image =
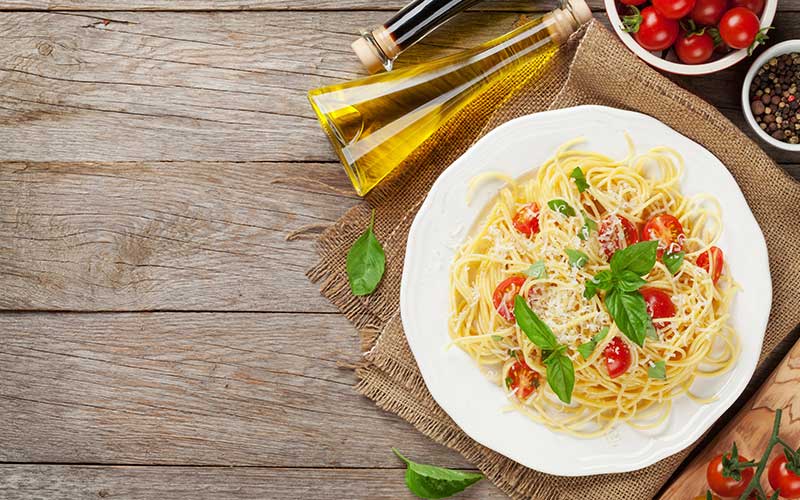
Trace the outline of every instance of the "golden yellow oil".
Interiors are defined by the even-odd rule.
[[[362,195],[368,192],[446,122],[491,87],[494,95],[511,95],[514,87],[539,75],[556,52],[559,44],[552,34],[553,19],[547,15],[529,22],[511,32],[485,44],[454,55],[426,63],[341,84],[324,87],[309,92],[309,99],[323,128],[328,135],[357,192]]]

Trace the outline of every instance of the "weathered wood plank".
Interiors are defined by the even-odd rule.
[[[167,163],[65,164],[0,163],[0,167],[0,303],[1,309],[118,310],[187,310],[336,311],[304,275],[317,260],[309,236],[287,242],[290,232],[308,227],[314,235],[358,201],[339,164],[249,163]]]
[[[458,454],[431,442],[397,417],[383,412],[353,389],[356,379],[352,369],[340,365],[359,362],[359,341],[348,321],[339,315],[285,314],[136,313],[130,314],[0,313],[0,457],[0,462],[211,465],[250,465],[284,467],[398,467],[390,448],[395,445],[423,461],[458,467],[468,466]]]
[[[359,10],[397,11],[411,0],[393,0],[382,2],[371,0],[187,0],[181,0],[178,4],[168,0],[137,0],[121,4],[112,0],[63,0],[59,1],[45,0],[5,0],[0,7],[0,10],[17,10],[21,9],[79,11],[198,11],[238,11],[242,10],[265,11],[336,11]],[[554,0],[531,2],[523,0],[490,0],[475,6],[470,10],[491,11],[547,11],[557,6],[558,2]],[[599,10],[603,7],[603,2],[599,0],[588,0],[591,7]],[[789,5],[796,0],[786,0]],[[384,16],[391,15],[385,12]]]
[[[4,44],[0,57],[0,159],[46,161],[123,161],[166,160],[273,161],[335,161],[335,157],[316,121],[305,97],[309,89],[365,74],[349,48],[354,32],[383,20],[384,12],[129,13],[108,13],[106,25],[102,14],[65,14],[16,11],[0,16],[0,31]],[[438,30],[402,57],[402,64],[426,60],[472,46],[508,30],[519,16],[510,13],[467,13]],[[738,79],[745,64],[721,76],[676,79],[716,105],[740,127],[746,128],[738,102]],[[772,40],[800,37],[800,13],[781,13]],[[797,161],[791,154],[769,150],[778,161]]]
[[[13,465],[0,465],[0,496],[6,500],[94,500],[105,498],[123,498],[127,500],[150,500],[157,498],[176,500],[262,500],[266,499],[303,500],[318,498],[357,500],[384,500],[417,499],[404,487],[404,469],[340,469],[232,468],[95,466]],[[508,498],[488,481],[482,481],[457,496],[461,500],[498,500]]]

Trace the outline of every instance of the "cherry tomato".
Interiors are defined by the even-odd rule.
[[[628,219],[622,216],[611,215],[606,217],[601,221],[598,233],[598,240],[602,248],[608,259],[610,259],[616,251],[639,242],[639,238],[637,230],[634,224]]]
[[[691,19],[699,25],[709,25],[716,26],[723,15],[727,8],[727,0],[697,0],[691,14]]]
[[[688,15],[692,10],[695,5],[695,0],[652,0],[652,5],[660,14],[669,19],[678,20]]]
[[[648,0],[620,0],[621,3],[627,5],[632,5],[637,6],[643,4],[644,2]]]
[[[800,473],[791,470],[787,467],[788,461],[785,455],[781,454],[773,459],[769,467],[768,476],[769,482],[773,489],[778,490],[781,498],[790,499],[796,499],[800,498]]]
[[[706,270],[707,272],[712,273],[712,279],[715,284],[717,283],[722,272],[724,262],[724,258],[722,250],[716,246],[712,246],[710,249],[698,256],[696,264]]]
[[[667,214],[662,214],[653,217],[646,223],[642,231],[642,241],[655,240],[659,240],[658,249],[658,257],[660,258],[664,252],[677,252],[682,249],[685,238],[685,233],[678,219],[671,215]]]
[[[498,313],[505,319],[510,322],[515,322],[515,317],[513,311],[515,298],[525,282],[525,277],[519,276],[513,276],[501,282],[496,288],[493,294],[493,304]]]
[[[671,46],[675,41],[678,35],[679,29],[678,21],[666,18],[652,7],[646,7],[641,12],[642,22],[634,36],[637,42],[644,48],[651,51],[656,51],[663,50]]]
[[[709,60],[714,52],[714,42],[712,37],[706,33],[701,34],[690,34],[679,37],[674,46],[677,55],[682,62],[686,64],[700,64]]]
[[[626,343],[619,337],[615,337],[605,346],[603,353],[605,358],[605,362],[608,374],[611,378],[615,378],[621,375],[627,371],[631,364],[631,355],[630,350]]]
[[[758,16],[762,15],[765,4],[765,0],[732,0],[731,5],[733,7],[742,7],[750,10]]]
[[[722,455],[719,455],[710,461],[706,473],[707,482],[711,490],[722,497],[739,497],[744,492],[753,476],[754,472],[752,468],[748,468],[741,471],[741,480],[738,481],[732,478],[723,476]],[[738,457],[739,462],[745,462],[749,460],[742,456]]]
[[[742,49],[750,47],[756,39],[760,28],[759,20],[756,14],[751,10],[741,7],[734,7],[725,13],[718,26],[720,35],[723,41],[732,48],[737,49]]]
[[[531,203],[524,206],[517,211],[512,220],[515,229],[526,236],[531,236],[539,232],[539,214],[540,208],[538,204],[534,203]]]
[[[526,400],[535,390],[539,385],[539,374],[528,366],[524,360],[518,360],[510,368],[508,374],[510,381],[509,387],[512,391],[516,390],[515,394],[519,400]]]
[[[666,318],[674,317],[676,312],[674,304],[669,295],[660,289],[652,288],[643,288],[639,290],[643,297],[646,303],[648,315],[653,319]],[[654,326],[658,328],[665,326],[664,322],[654,322]]]

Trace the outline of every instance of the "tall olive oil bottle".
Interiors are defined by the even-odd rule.
[[[363,196],[446,122],[492,85],[511,85],[506,77],[523,66],[534,77],[554,55],[559,46],[582,24],[593,17],[584,0],[567,0],[562,6],[490,42],[451,56],[358,80],[316,89],[309,92],[309,99],[321,123],[358,193]]]

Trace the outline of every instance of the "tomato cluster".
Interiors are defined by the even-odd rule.
[[[761,30],[759,18],[764,10],[765,0],[649,0],[650,4],[646,5],[647,0],[619,0],[630,13],[622,17],[624,30],[632,34],[637,43],[649,51],[666,51],[672,47],[678,59],[685,64],[701,64],[709,61],[716,52],[725,52],[731,49],[753,48],[766,39],[766,29]]]
[[[737,498],[745,493],[754,476],[757,463],[737,454],[734,446],[734,452],[716,456],[709,462],[706,472],[706,477],[709,488],[717,495],[726,498]],[[800,499],[800,473],[798,452],[788,449],[770,461],[768,469],[768,480],[770,485],[777,493],[780,498],[789,499]],[[748,498],[760,498],[754,491]]]

